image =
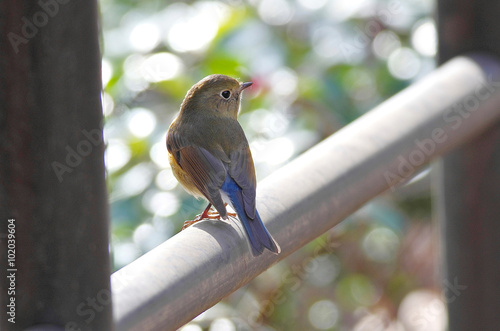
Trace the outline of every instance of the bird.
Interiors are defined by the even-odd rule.
[[[186,221],[183,229],[203,219],[227,219],[235,214],[229,214],[226,208],[228,204],[233,208],[242,224],[251,247],[252,254],[257,257],[266,249],[277,255],[281,249],[264,225],[256,208],[256,173],[249,145],[243,129],[237,120],[242,92],[252,84],[252,82],[241,82],[227,75],[215,74],[204,78],[189,89],[181,105],[179,113],[169,127],[166,138],[168,157],[173,174],[186,191],[195,197],[207,199],[209,203],[206,209],[192,221]],[[218,213],[210,212],[212,206],[216,209]]]

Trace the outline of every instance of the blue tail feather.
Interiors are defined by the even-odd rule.
[[[263,251],[265,247],[272,252],[277,254],[281,251],[279,247],[267,230],[264,225],[262,221],[258,212],[256,210],[256,215],[255,219],[248,219],[245,214],[245,219],[241,220],[244,226],[251,243],[252,249],[254,255],[260,255]]]
[[[231,201],[232,206],[235,210],[240,220],[243,225],[251,246],[253,255],[256,256],[262,254],[265,248],[276,254],[280,253],[280,248],[265,227],[257,210],[254,219],[249,218],[244,209],[242,192],[240,187],[231,179],[226,179],[222,187],[222,189],[228,196]]]

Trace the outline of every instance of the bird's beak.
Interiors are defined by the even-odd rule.
[[[247,88],[253,84],[252,82],[245,82],[240,84],[240,89],[238,90],[242,91]]]

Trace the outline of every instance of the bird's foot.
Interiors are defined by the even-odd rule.
[[[220,220],[221,218],[220,214],[216,211],[210,210],[207,214],[206,218],[212,220]]]
[[[212,209],[208,211],[205,216],[204,219],[215,220],[221,220],[221,216],[218,212],[218,211]],[[232,217],[236,217],[237,215],[238,214],[234,213],[227,212],[227,215]],[[200,217],[203,215],[197,215]]]
[[[198,222],[205,219],[214,220],[221,220],[221,217],[218,211],[214,210],[210,204],[204,211],[203,213],[196,216],[193,220],[185,221],[181,230],[181,231]],[[237,214],[235,213],[228,212],[227,215],[233,217],[237,217]],[[225,203],[225,206],[227,206],[227,203]]]
[[[212,210],[210,204],[204,211],[203,213],[196,216],[193,220],[185,221],[181,230],[181,231],[198,222],[205,219],[214,220],[220,220],[220,214],[216,211]]]
[[[182,226],[181,231],[184,230],[190,226],[202,220],[200,219],[195,219],[193,220],[189,220],[184,222],[183,227]]]

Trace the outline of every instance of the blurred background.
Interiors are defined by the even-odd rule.
[[[166,132],[188,89],[203,77],[216,73],[229,75],[242,81],[251,81],[255,84],[245,92],[239,119],[249,139],[259,180],[435,68],[436,34],[433,18],[434,2],[430,0],[239,0],[214,1],[101,0],[103,55],[103,109],[105,117],[106,163],[112,225],[112,253],[114,270],[119,269],[180,231],[182,224],[204,210],[205,204],[184,192],[170,172],[165,144]],[[182,331],[214,330],[445,330],[446,314],[436,271],[439,250],[438,235],[432,221],[428,170],[424,171],[408,184],[369,203],[344,222],[275,266],[185,326]]]

